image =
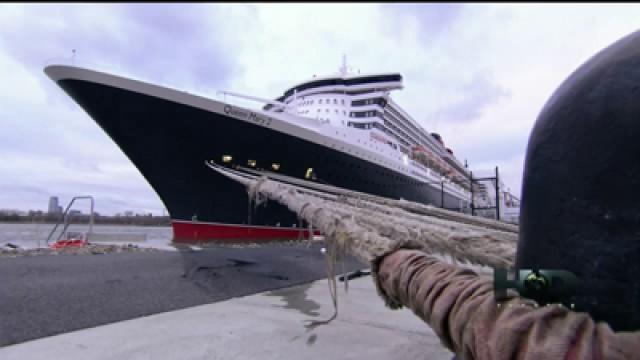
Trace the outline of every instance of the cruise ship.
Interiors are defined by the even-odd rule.
[[[292,86],[275,99],[266,99],[224,91],[215,99],[76,66],[54,65],[45,67],[45,73],[65,91],[111,138],[134,164],[162,200],[171,217],[175,241],[196,242],[238,240],[294,239],[301,235],[299,218],[284,206],[272,202],[260,207],[250,206],[246,188],[208,168],[205,163],[212,162],[233,168],[274,173],[303,181],[314,182],[395,199],[403,199],[461,211],[469,208],[471,195],[468,168],[459,161],[440,135],[428,132],[391,98],[391,92],[403,89],[403,78],[399,73],[352,74],[344,63],[335,75],[312,78]],[[257,102],[255,107],[235,105],[237,98]]]

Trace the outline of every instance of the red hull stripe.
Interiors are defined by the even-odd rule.
[[[185,242],[194,241],[199,242],[206,241],[229,240],[243,240],[247,241],[276,240],[283,239],[294,240],[302,236],[306,239],[308,236],[308,230],[286,228],[268,227],[258,227],[243,225],[221,224],[197,222],[177,221],[172,221],[175,242]],[[319,231],[314,233],[319,236]]]

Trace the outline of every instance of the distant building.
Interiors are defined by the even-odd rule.
[[[5,215],[19,216],[23,216],[27,214],[26,212],[21,210],[15,209],[0,209],[0,214]]]
[[[69,215],[82,215],[82,212],[79,210],[77,210],[73,209],[75,210],[70,210],[69,213]]]
[[[61,214],[62,212],[62,208],[59,204],[59,200],[57,196],[51,196],[49,200],[48,213],[54,215]]]
[[[132,217],[134,215],[133,211],[125,211],[124,214],[124,216],[128,217]]]

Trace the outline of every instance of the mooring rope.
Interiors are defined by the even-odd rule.
[[[309,241],[313,238],[313,229],[319,230],[325,236],[328,281],[335,313],[328,320],[310,322],[309,328],[328,323],[337,317],[337,299],[335,266],[339,253],[346,251],[372,267],[372,276],[376,274],[376,259],[399,248],[418,249],[430,254],[449,256],[455,265],[459,262],[491,267],[512,268],[514,263],[518,228],[513,225],[402,200],[388,199],[360,193],[356,196],[337,195],[271,180],[266,177],[256,178],[214,168],[222,174],[235,180],[247,187],[250,203],[261,204],[268,199],[282,203],[308,223]]]
[[[489,220],[469,222],[460,214],[440,210],[437,215],[418,214],[365,200],[323,195],[318,195],[316,191],[263,178],[257,180],[237,177],[247,188],[250,196],[260,195],[283,204],[322,233],[328,242],[337,241],[339,246],[363,261],[370,262],[384,249],[394,249],[400,246],[407,246],[420,249],[428,253],[447,255],[461,262],[494,267],[511,267],[514,261],[517,238],[517,233],[498,222]]]

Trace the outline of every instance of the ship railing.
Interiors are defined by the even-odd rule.
[[[226,98],[227,94],[229,96],[236,97],[247,100],[263,103],[271,105],[276,108],[289,109],[296,108],[287,104],[283,102],[276,101],[253,96],[241,94],[228,91],[221,90],[217,91],[217,95],[222,95]]]

